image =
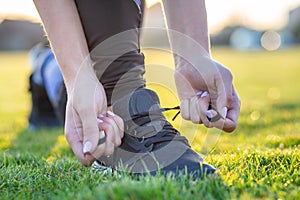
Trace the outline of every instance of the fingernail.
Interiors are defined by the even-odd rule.
[[[212,111],[206,111],[206,114],[208,118],[213,118],[214,117]]]
[[[107,111],[107,114],[111,116],[115,116],[115,114],[113,112],[109,111]]]
[[[204,91],[199,91],[195,94],[198,96],[200,96],[203,92]]]
[[[87,141],[84,145],[83,149],[83,153],[87,153],[91,151],[92,149],[92,143],[89,141]]]
[[[98,117],[97,120],[98,123],[103,123],[103,120],[99,119]]]
[[[206,91],[202,93],[201,98],[204,97],[206,97],[208,94],[208,92]]]
[[[228,107],[224,107],[223,109],[222,107],[221,113],[224,119],[225,117],[226,119],[228,109],[226,108]]]
[[[98,116],[99,118],[103,118],[105,116],[103,114],[99,114]]]

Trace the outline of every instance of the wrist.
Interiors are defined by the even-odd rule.
[[[80,86],[81,89],[85,89],[81,87],[90,87],[91,84],[97,85],[95,84],[101,84],[97,78],[97,77],[92,67],[91,66],[87,67],[81,66],[77,71],[69,72],[68,71],[65,75],[64,73],[64,80],[67,92],[69,95],[76,87]]]
[[[176,55],[174,56],[175,66],[176,70],[181,69],[187,69],[192,68],[197,69],[201,71],[206,70],[212,65],[214,65],[214,60],[209,56],[211,55],[204,55],[192,56],[184,57]]]

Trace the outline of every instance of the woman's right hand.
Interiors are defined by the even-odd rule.
[[[101,156],[107,156],[112,154],[115,147],[121,145],[121,139],[123,136],[123,122],[121,118],[107,110],[107,104],[105,92],[103,87],[96,77],[82,74],[77,77],[73,89],[68,91],[68,100],[66,110],[65,133],[66,138],[73,151],[82,164],[86,166],[90,165],[93,161]],[[107,138],[104,143],[98,145],[99,139],[105,137]]]
[[[107,155],[112,154],[114,147],[119,145],[123,136],[123,122],[117,115],[111,116],[107,114],[107,107],[106,96],[103,87],[96,77],[90,58],[89,51],[81,22],[75,1],[65,1],[59,0],[53,1],[33,0],[39,13],[51,44],[63,75],[68,95],[68,100],[66,110],[65,134],[68,142],[76,155],[83,165],[89,165],[97,158],[102,155]],[[98,144],[101,133],[103,137],[103,130],[106,134],[106,140],[104,144]],[[103,115],[101,121],[96,122],[99,114]]]

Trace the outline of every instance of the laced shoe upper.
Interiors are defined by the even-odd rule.
[[[101,157],[98,160],[107,166],[114,168],[124,167],[135,173],[141,173],[147,171],[156,171],[159,169],[171,164],[177,159],[182,156],[187,149],[190,149],[187,139],[179,134],[179,133],[165,118],[161,111],[160,104],[157,94],[149,89],[141,88],[120,99],[113,104],[113,111],[123,119],[125,127],[124,134],[120,147],[116,148],[113,155],[109,157]]]
[[[155,172],[161,169],[168,169],[175,172],[178,167],[183,170],[184,166],[194,170],[200,169],[200,164],[204,161],[196,152],[192,151],[187,139],[180,134],[166,119],[161,112],[168,109],[161,109],[159,99],[156,93],[148,89],[141,88],[117,101],[113,105],[113,111],[123,119],[124,121],[125,128],[121,146],[115,149],[114,155],[107,157],[102,157],[98,159],[101,163],[114,169],[124,168],[132,173],[136,173]]]

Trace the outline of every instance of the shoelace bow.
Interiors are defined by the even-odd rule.
[[[220,119],[224,119],[224,117],[215,109],[210,105],[209,104],[208,110],[212,110],[211,109],[215,110],[217,114],[213,117],[211,118],[207,117],[210,122],[215,122],[219,120]],[[159,111],[163,112],[171,110],[179,110],[172,119],[172,121],[174,121],[180,113],[180,106],[175,106],[177,107],[167,108],[163,108],[159,109]]]
[[[150,138],[146,140],[145,142],[143,137],[142,141],[139,141],[141,145],[142,144],[145,145],[145,146],[147,150],[152,149],[153,145],[153,143],[165,141],[165,140],[168,141],[169,140],[168,138],[162,139],[166,134],[171,132],[176,133],[177,133],[177,131],[174,127],[169,124],[165,124],[163,129],[166,130],[172,130],[170,131],[162,131],[158,133],[158,137]],[[172,119],[172,121],[174,121],[180,113],[180,106],[174,106],[176,107],[166,108],[161,108],[150,112],[163,112],[173,110],[179,110]],[[214,109],[217,113],[217,115],[212,118],[208,118],[209,121],[211,122],[215,122],[222,118],[225,119]],[[149,112],[142,112],[144,113],[140,113],[136,116],[133,116],[134,119],[134,117],[138,117],[149,116]],[[179,140],[183,141],[188,144],[187,140],[183,137],[178,137],[177,140]],[[213,108],[210,104],[208,108],[209,109],[213,109]]]
[[[129,137],[132,141],[127,144],[130,145],[132,149],[141,150],[139,149],[144,149],[145,152],[149,151],[153,148],[153,144],[158,142],[169,141],[173,139],[173,134],[175,134],[176,135],[178,131],[177,130],[173,128],[173,126],[168,123],[166,123],[161,131],[157,133],[156,137],[144,138],[138,139],[131,137]],[[138,119],[142,117],[146,117],[150,115],[158,112],[163,112],[171,110],[179,110],[172,119],[174,121],[179,114],[180,112],[180,106],[175,106],[177,107],[166,108],[162,108],[144,112],[131,116],[132,121],[133,120]],[[172,133],[172,137],[172,138],[168,137],[164,137],[170,133]],[[185,141],[185,138],[178,137],[177,140],[181,140]],[[139,143],[134,143],[135,140],[139,141],[137,142]]]
[[[180,113],[180,106],[175,106],[177,107],[165,108],[161,108],[157,110],[151,111],[152,112],[158,111],[163,112],[171,110],[179,110],[172,119],[172,121],[174,121]],[[215,109],[210,105],[209,104],[208,110],[212,109],[216,111],[217,114],[214,117],[210,118],[207,117],[210,122],[215,122],[222,118],[223,119],[225,118]],[[140,113],[139,116],[145,116],[149,115],[149,112],[143,112],[145,113]]]

